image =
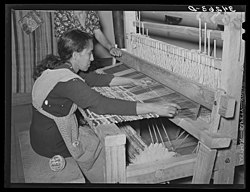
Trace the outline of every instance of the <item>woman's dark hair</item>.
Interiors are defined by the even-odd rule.
[[[69,60],[72,56],[73,52],[80,52],[84,49],[89,46],[89,40],[93,38],[92,37],[88,35],[88,34],[77,29],[73,29],[66,32],[62,35],[58,41],[58,55],[60,56],[56,56],[52,54],[47,55],[46,58],[39,62],[39,63],[36,67],[33,74],[33,78],[36,80],[42,73],[44,70],[49,69],[53,69],[56,67],[61,65]]]

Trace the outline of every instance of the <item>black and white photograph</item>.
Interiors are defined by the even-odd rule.
[[[4,158],[5,188],[42,187],[107,188],[111,187],[126,188],[214,188],[246,189],[245,133],[246,109],[246,54],[245,28],[246,14],[246,5],[204,5],[128,4],[120,5],[99,4],[95,5],[85,4],[38,4],[5,4],[5,49],[6,86],[5,99],[5,144]]]

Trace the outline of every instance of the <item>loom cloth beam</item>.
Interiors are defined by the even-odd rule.
[[[198,139],[203,141],[207,145],[212,148],[221,148],[228,147],[230,143],[231,139],[224,136],[225,135],[220,135],[215,133],[211,134],[208,132],[209,126],[208,124],[198,119],[197,120],[193,120],[189,118],[183,118],[177,116],[177,117],[173,118],[169,118],[169,120],[173,122],[177,125],[183,128],[190,133],[195,137]],[[122,66],[125,64],[120,64],[110,67],[105,68],[107,69],[103,69],[104,72],[109,73],[114,73],[112,74],[121,73],[122,70],[123,71],[129,70],[129,68],[125,65],[126,66]],[[187,99],[186,99],[177,93],[174,93],[174,91],[170,89],[165,96],[165,97],[169,99],[168,101],[171,101],[171,98],[177,100],[181,101],[186,100],[187,102]],[[143,92],[143,89],[140,88],[139,90],[135,90],[134,94],[135,93],[139,94]],[[158,100],[159,100],[157,95],[153,98],[151,100],[151,103],[153,99]],[[124,76],[128,77],[131,77],[129,73]],[[155,91],[157,92],[157,88]],[[168,90],[167,86],[166,89]],[[130,73],[131,74],[135,72]],[[196,108],[195,106],[194,109]]]
[[[197,102],[211,110],[213,105],[214,99],[214,91],[210,89],[204,87],[195,82],[191,82],[187,79],[173,73],[173,72],[163,69],[129,53],[122,50],[122,56],[116,59],[124,63],[130,67],[135,69],[135,70],[143,73],[154,79],[159,82],[184,95],[192,100]],[[220,104],[224,105],[220,107],[220,114],[224,116],[226,114],[232,114],[226,111],[233,111],[234,105],[233,98],[227,95],[223,100],[228,100],[229,102],[225,101]]]

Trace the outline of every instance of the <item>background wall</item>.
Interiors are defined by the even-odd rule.
[[[11,147],[11,154],[10,163],[11,169],[10,171],[11,183],[24,183],[24,176],[18,134],[22,131],[28,130],[30,126],[32,115],[31,92],[34,81],[32,75],[35,67],[40,60],[50,53],[57,54],[57,47],[56,40],[54,36],[54,27],[53,22],[54,18],[53,12],[49,11],[39,11],[40,16],[44,22],[36,30],[29,34],[26,34],[22,29],[19,22],[30,10],[13,10],[11,13],[11,28],[10,32],[11,38],[11,63],[12,75],[11,79],[12,85],[12,95],[11,118]],[[111,11],[99,11],[102,28],[104,33],[110,42],[114,43],[113,20]],[[98,57],[103,58],[111,57],[107,51],[99,43],[95,48],[95,52]]]
[[[40,26],[31,33],[27,34],[23,31],[19,23],[20,19],[21,19],[31,10],[14,10],[11,14],[11,33],[12,67],[12,93],[30,93],[34,82],[32,75],[33,74],[33,70],[39,61],[43,59],[47,54],[57,54],[57,45],[56,40],[54,36],[54,18],[53,11],[38,11],[39,14],[43,22]],[[101,24],[103,32],[107,36],[108,40],[114,44],[114,33],[113,26],[112,11],[99,11]],[[95,53],[98,58],[106,58],[111,57],[108,51],[101,45],[97,44],[95,47]]]

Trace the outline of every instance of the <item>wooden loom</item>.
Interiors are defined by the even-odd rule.
[[[115,73],[116,74],[123,75],[130,74],[136,71],[144,74],[164,86],[166,90],[172,90],[190,100],[196,107],[192,108],[197,112],[197,108],[204,107],[211,111],[209,121],[199,118],[193,118],[181,116],[169,119],[191,135],[198,139],[199,143],[196,153],[140,164],[126,164],[125,148],[126,136],[117,126],[114,122],[110,121],[106,124],[95,124],[89,120],[89,122],[96,131],[101,139],[105,147],[106,164],[105,167],[105,177],[107,183],[159,183],[193,175],[192,183],[197,184],[197,183],[208,184],[213,177],[213,184],[232,184],[234,177],[234,167],[244,163],[243,152],[241,147],[237,145],[239,116],[244,57],[244,42],[241,37],[242,33],[242,29],[241,24],[244,19],[243,13],[227,13],[223,14],[211,13],[203,13],[198,15],[199,22],[212,22],[224,25],[224,31],[220,33],[223,40],[223,48],[222,59],[215,58],[200,51],[186,50],[164,43],[151,39],[147,35],[135,33],[135,25],[139,26],[139,29],[144,29],[143,22],[135,22],[130,25],[126,23],[130,28],[127,32],[127,49],[122,51],[123,53],[122,57],[116,59],[128,67]],[[133,12],[125,12],[125,21],[133,21]],[[201,64],[204,70],[197,70],[192,77],[190,73]],[[155,96],[167,99],[167,91],[164,94]],[[109,68],[119,68],[119,65],[108,67]],[[197,78],[197,74],[201,76],[203,78]],[[213,77],[216,81],[209,81]],[[178,64],[182,66],[177,70]],[[215,70],[214,74],[210,70]],[[189,69],[188,73],[184,71]]]

